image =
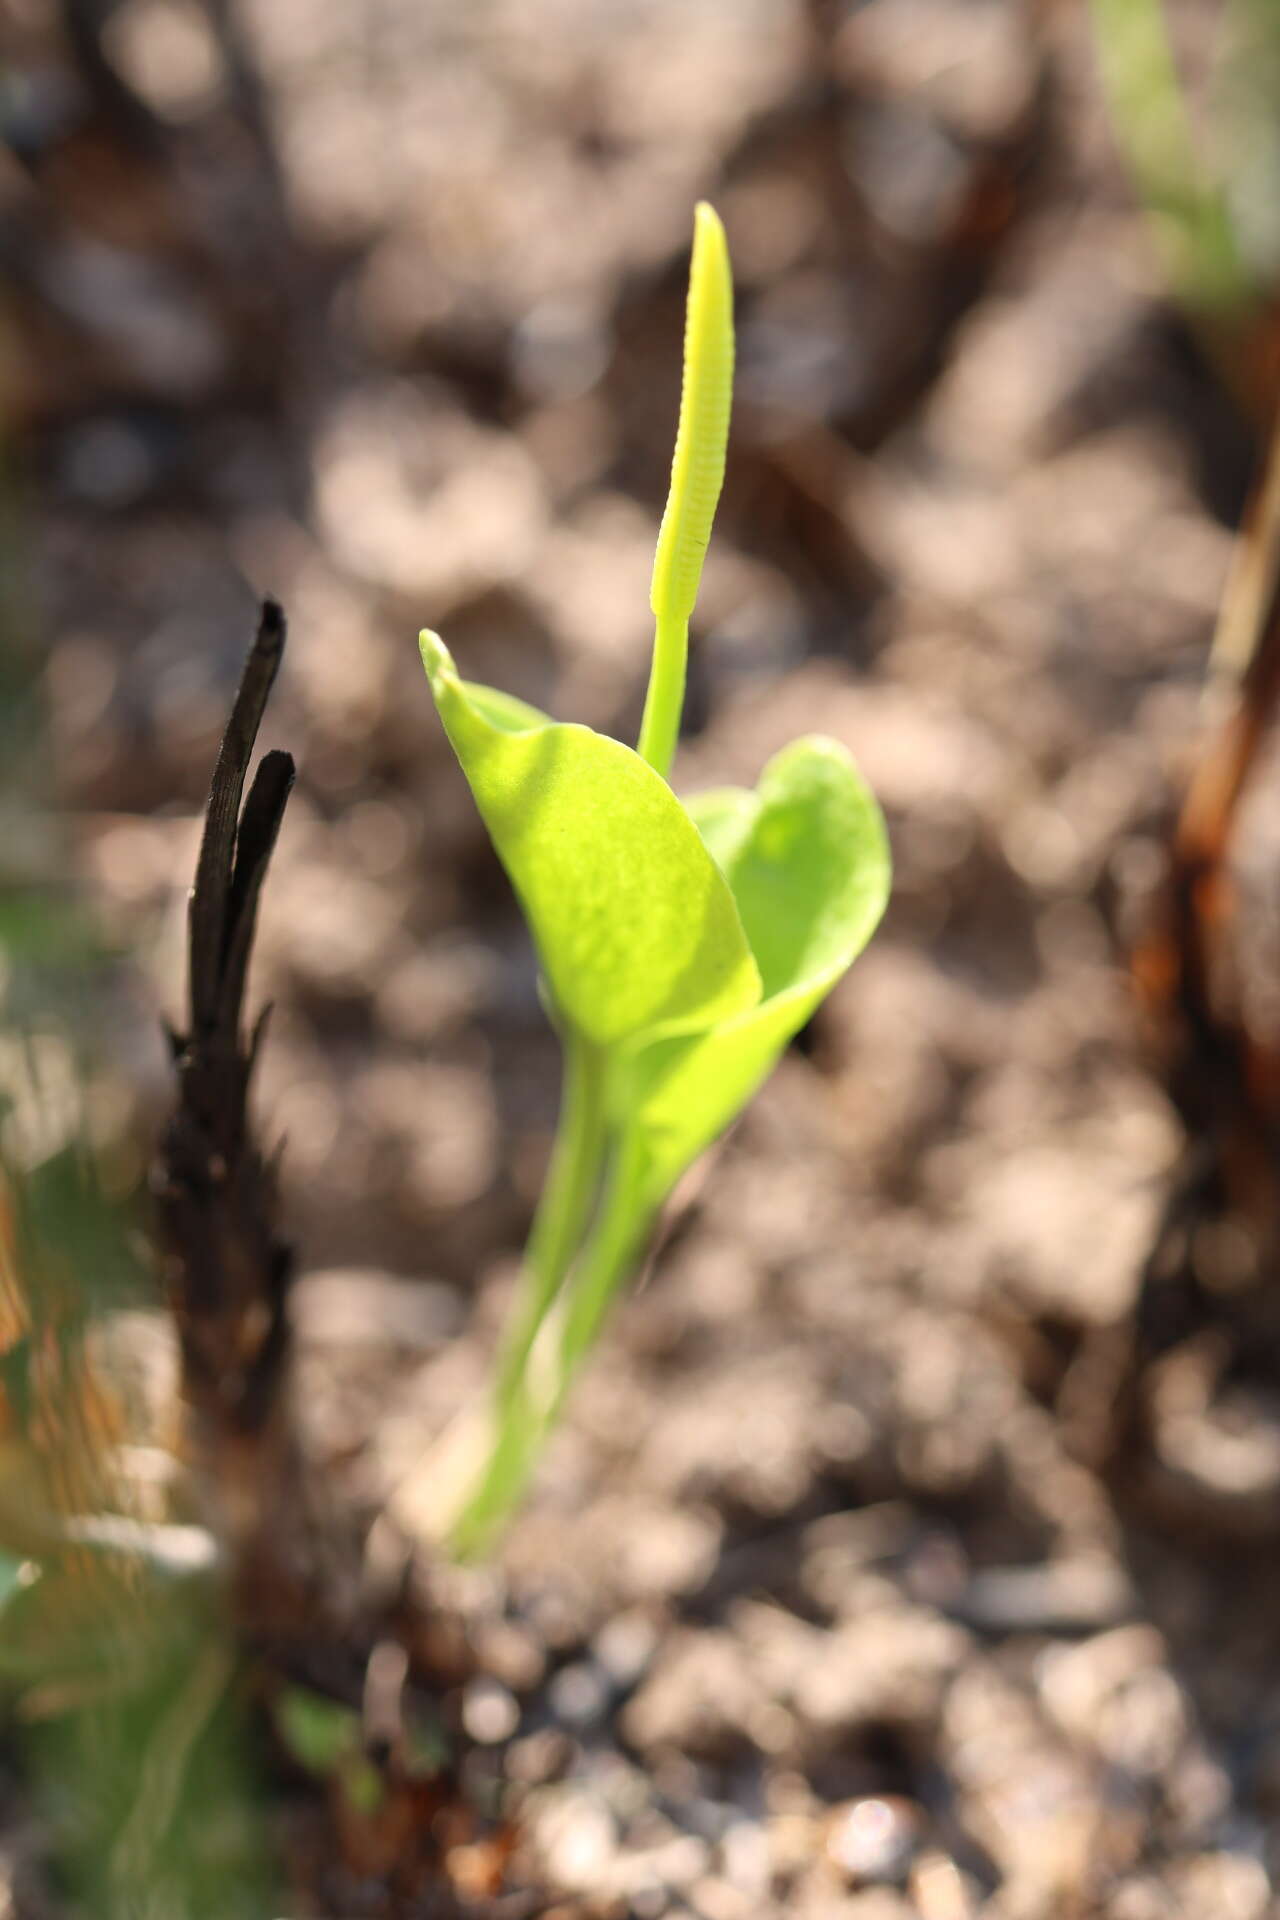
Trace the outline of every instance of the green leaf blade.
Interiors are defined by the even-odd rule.
[[[703,792],[686,801],[685,806],[708,850],[723,872],[728,873],[752,830],[759,810],[758,796],[754,791],[743,788],[722,788]]]
[[[887,904],[890,870],[887,842],[880,810],[846,750],[834,741],[818,735],[802,738],[776,754],[765,769],[756,792],[760,808],[750,833],[741,837],[728,858],[726,872],[763,980],[765,999],[793,991],[827,990],[865,946]]]
[[[630,749],[582,726],[544,721],[521,702],[463,684],[442,641],[424,634],[423,655],[436,704],[486,826],[525,911],[558,1014],[592,1045],[608,1048],[643,1037],[699,1030],[756,1004],[761,980],[728,885],[683,808],[662,779]]]
[[[615,1090],[615,1111],[644,1168],[635,1205],[656,1207],[686,1167],[728,1126],[769,1073],[782,1051],[861,951],[881,918],[889,892],[890,860],[883,820],[876,802],[843,747],[819,736],[795,742],[768,763],[755,796],[727,789],[689,807],[722,860],[765,984],[764,1000],[696,1036],[661,1040],[626,1063]]]

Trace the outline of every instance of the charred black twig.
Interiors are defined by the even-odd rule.
[[[274,1166],[257,1149],[247,1118],[249,1087],[266,1014],[245,1039],[241,1011],[260,892],[294,777],[293,757],[278,750],[263,755],[242,808],[246,774],[266,703],[284,650],[285,618],[279,606],[265,602],[214,771],[189,911],[189,1032],[170,1035],[179,1087],[177,1107],[163,1135],[153,1176],[166,1259],[168,1290],[180,1332],[186,1390],[194,1405],[245,1436],[260,1429],[271,1410],[284,1356],[291,1253],[276,1231],[277,1192]]]

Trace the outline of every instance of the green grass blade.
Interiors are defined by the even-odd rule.
[[[1101,78],[1118,140],[1139,191],[1149,211],[1179,296],[1192,304],[1211,307],[1238,305],[1249,297],[1250,283],[1221,186],[1201,155],[1173,52],[1162,0],[1090,0]]]

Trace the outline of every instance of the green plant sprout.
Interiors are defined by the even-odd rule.
[[[820,735],[799,739],[770,760],[755,791],[726,787],[682,802],[667,783],[683,706],[689,623],[724,472],[733,372],[732,282],[724,229],[710,206],[697,207],[686,325],[683,385],[671,487],[658,541],[651,598],[657,628],[638,750],[577,724],[557,722],[505,693],[462,681],[442,640],[426,631],[420,642],[435,705],[536,941],[546,1003],[564,1047],[564,1073],[558,1135],[526,1251],[523,1276],[496,1369],[483,1461],[448,1525],[452,1548],[464,1557],[484,1550],[517,1501],[613,1296],[640,1264],[659,1213],[680,1176],[744,1108],[788,1044],[869,939],[886,904],[891,866],[881,813],[844,747]]]

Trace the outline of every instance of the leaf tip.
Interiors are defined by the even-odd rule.
[[[456,679],[456,670],[451,654],[439,636],[429,629],[423,629],[419,636],[420,649],[425,671],[434,689],[438,681],[447,677]]]
[[[708,201],[703,200],[696,203],[694,221],[694,242],[695,258],[710,248],[727,253],[727,242],[723,224],[717,212]]]

